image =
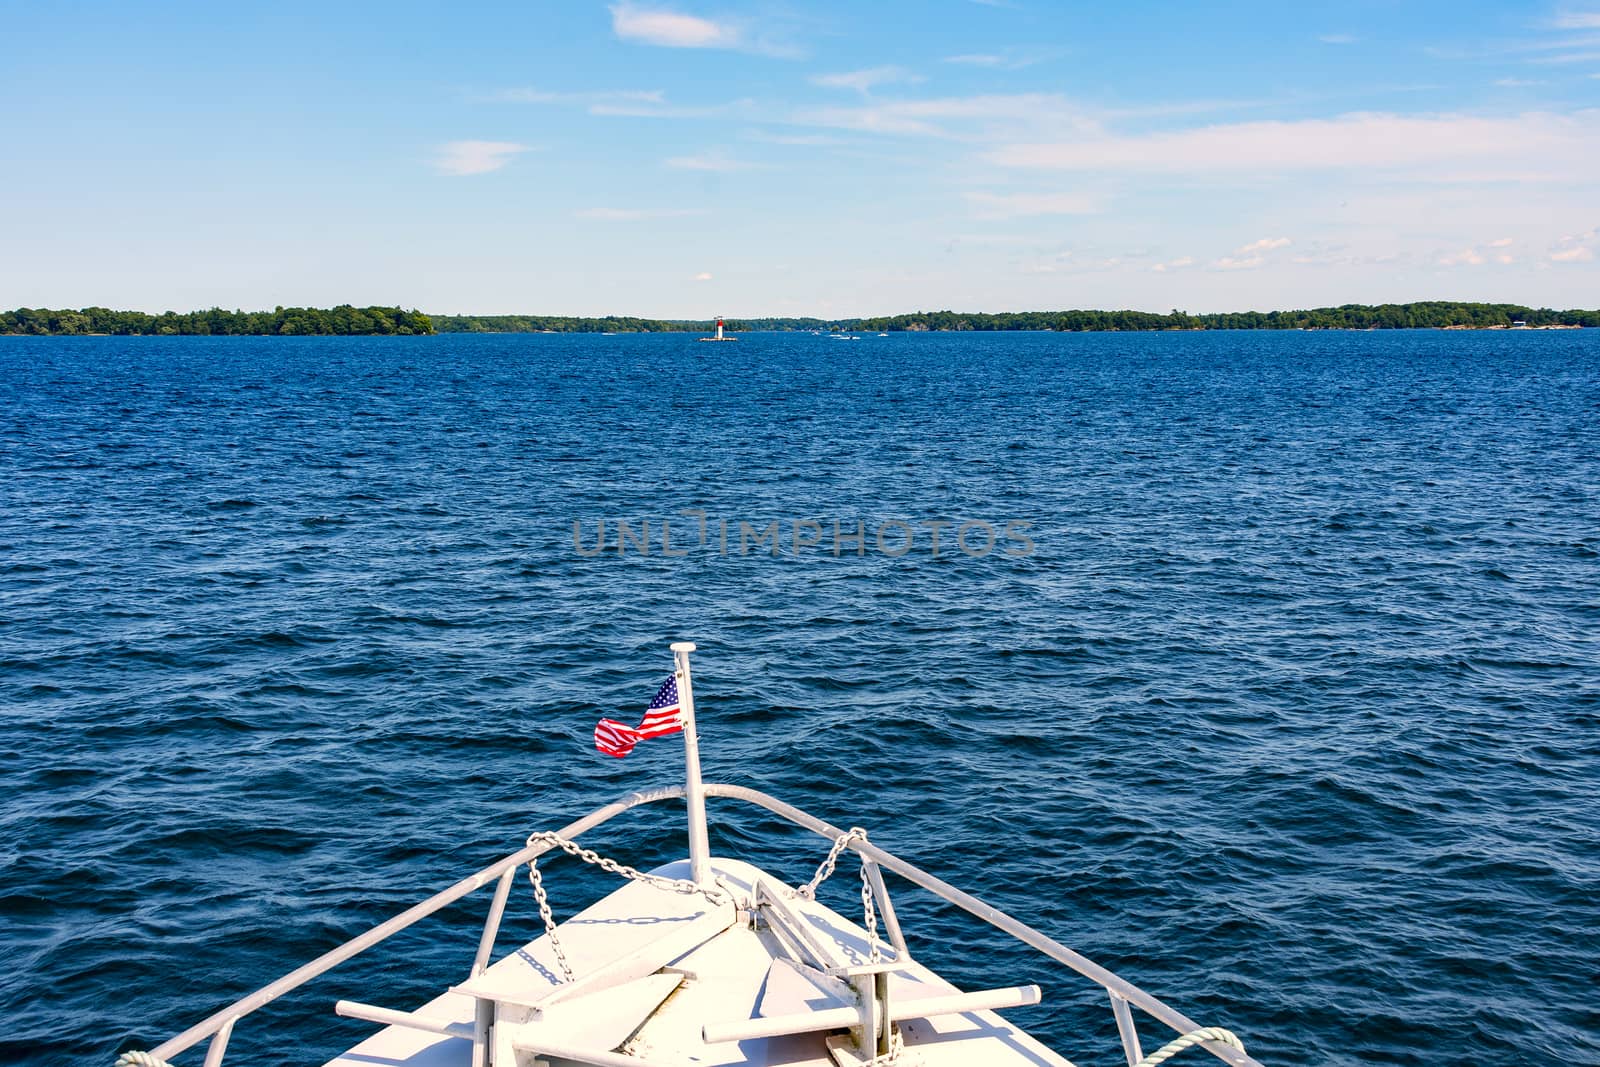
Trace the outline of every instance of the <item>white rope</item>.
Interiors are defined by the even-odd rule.
[[[702,886],[693,881],[648,874],[600,855],[552,832],[535,832],[526,839],[529,846],[542,842],[561,849],[574,857],[630,881],[635,881],[667,891],[689,895],[700,894],[715,906],[730,900],[729,895],[719,888]],[[558,938],[557,927],[537,865],[537,857],[528,862],[530,884],[550,943],[567,982],[573,981],[575,976]],[[162,1067],[156,1063],[148,1067]]]
[[[121,1054],[115,1062],[115,1067],[173,1067],[173,1065],[146,1052],[137,1050],[129,1050]]]
[[[1134,1067],[1155,1067],[1185,1049],[1205,1041],[1212,1041],[1244,1052],[1245,1048],[1241,1040],[1229,1030],[1218,1027],[1208,1027],[1195,1030],[1172,1041],[1157,1051],[1142,1058]]]

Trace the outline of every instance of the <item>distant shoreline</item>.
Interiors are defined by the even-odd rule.
[[[1198,332],[1220,330],[1536,330],[1600,328],[1600,310],[1532,308],[1520,305],[1429,301],[1404,304],[1358,305],[1266,312],[1232,312],[1191,315],[1178,309],[1166,314],[1126,310],[1081,310],[989,313],[985,312],[921,311],[893,316],[828,320],[802,317],[726,319],[729,332]],[[97,307],[58,310],[23,308],[0,313],[0,335],[63,336],[416,336],[443,333],[518,334],[710,333],[717,320],[669,320],[614,316],[493,315],[489,316],[433,315],[398,307],[341,305],[331,308],[284,308],[254,312],[220,309],[154,314]]]

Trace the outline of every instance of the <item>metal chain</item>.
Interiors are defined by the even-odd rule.
[[[797,889],[796,894],[803,899],[814,900],[817,888],[835,872],[838,860],[845,848],[855,841],[868,842],[867,830],[855,826],[835,839],[828,855],[807,884]],[[881,942],[878,936],[875,898],[867,869],[867,859],[863,855],[860,876],[864,918],[863,925],[868,935],[870,963],[882,962]],[[904,1046],[899,1028],[890,1023],[890,1048],[888,1052],[867,1062],[863,1067],[892,1067],[899,1062]]]
[[[546,934],[567,982],[574,981],[574,973],[561,945],[556,931],[557,925],[543,885],[542,876],[536,867],[536,858],[529,861],[529,878],[540,915],[545,925]]]
[[[874,964],[882,961],[882,955],[877,929],[877,921],[873,890],[867,872],[866,861],[863,857],[860,875],[862,885],[861,892],[864,916],[864,925],[868,934],[869,946],[869,962]]]
[[[589,850],[553,832],[535,832],[529,836],[526,842],[529,847],[540,841],[558,848],[576,858],[629,881],[639,882],[662,890],[688,895],[702,895],[714,906],[730,901],[729,895],[719,888],[702,886],[690,880],[676,879],[645,873]],[[546,933],[567,982],[574,981],[574,973],[560,943],[555,919],[535,859],[529,859],[529,879]]]
[[[864,828],[854,827],[836,839],[827,857],[807,884],[796,891],[798,896],[804,899],[814,899],[815,891],[820,884],[833,874],[840,854],[853,841],[868,841],[868,835]]]
[[[835,839],[828,855],[807,884],[796,890],[797,895],[804,899],[814,900],[816,889],[834,873],[839,857],[852,841],[868,842],[867,830],[856,826]],[[881,943],[877,933],[877,921],[873,890],[867,871],[867,860],[862,856],[861,879],[862,884],[861,893],[864,916],[863,924],[868,934],[870,962],[875,963],[882,961]]]

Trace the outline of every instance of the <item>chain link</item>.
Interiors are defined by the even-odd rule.
[[[797,895],[803,899],[814,900],[817,888],[833,874],[843,850],[853,841],[868,842],[867,830],[855,827],[835,839],[828,855],[807,884],[796,890]],[[866,865],[868,861],[863,856],[860,874],[862,886],[861,890],[864,918],[863,924],[868,934],[869,950],[869,963],[882,962],[881,942],[878,937],[876,911],[873,892]]]
[[[810,900],[814,899],[815,891],[820,884],[833,874],[838,860],[844,849],[853,841],[867,842],[868,838],[867,831],[860,827],[855,827],[836,838],[828,855],[807,884],[796,891],[801,898]]]
[[[558,848],[576,858],[629,881],[639,882],[666,891],[687,895],[702,895],[710,904],[719,905],[732,899],[720,888],[702,886],[690,880],[669,878],[645,873],[589,850],[553,832],[534,832],[527,840],[528,847],[541,842]],[[558,937],[556,924],[535,858],[528,861],[529,879],[546,934],[567,982],[573,981],[575,976]]]

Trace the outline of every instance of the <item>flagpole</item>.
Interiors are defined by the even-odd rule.
[[[697,647],[691,642],[674,642],[670,647],[675,657],[675,670],[685,746],[686,786],[689,849],[692,881],[708,888],[712,883],[709,861],[709,852],[705,800],[700,768],[689,656]]]

